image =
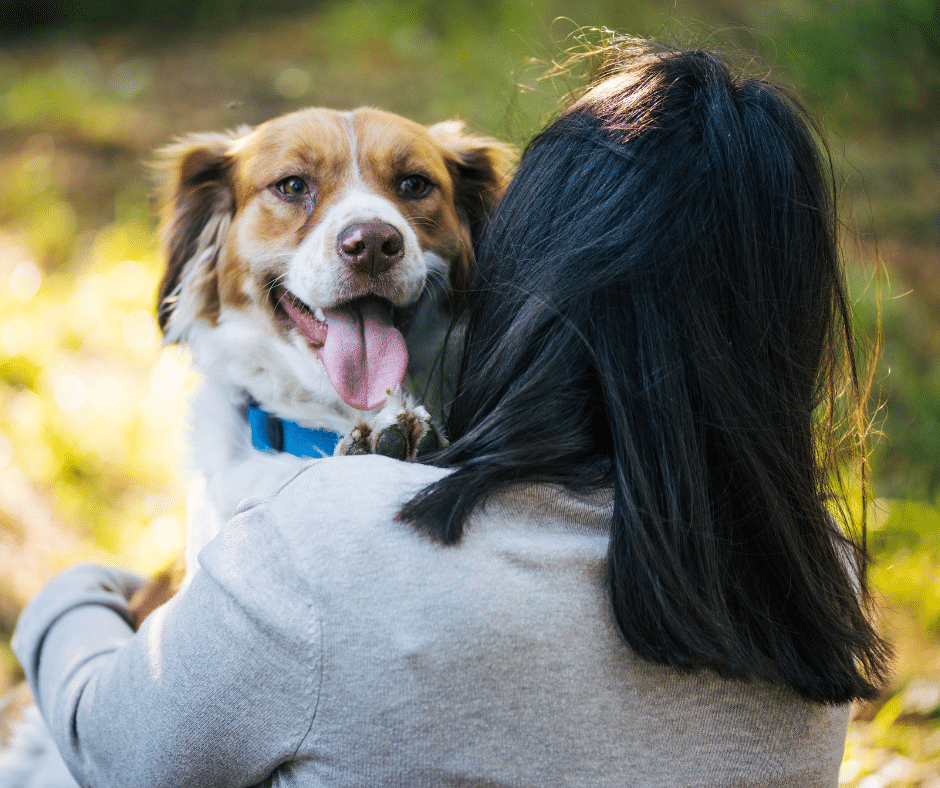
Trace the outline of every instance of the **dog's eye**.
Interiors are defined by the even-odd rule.
[[[397,187],[397,192],[400,197],[408,199],[417,199],[425,197],[431,192],[433,186],[429,180],[423,176],[419,175],[410,175],[400,180]]]
[[[305,180],[296,176],[292,176],[282,180],[275,185],[280,192],[288,197],[294,198],[303,196],[309,192],[309,188]]]

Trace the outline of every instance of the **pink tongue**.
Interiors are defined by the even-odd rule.
[[[365,298],[343,306],[323,310],[327,320],[328,330],[321,354],[321,358],[334,389],[347,405],[360,410],[370,410],[384,403],[387,398],[387,392],[397,390],[403,379],[408,365],[408,353],[402,334],[394,327],[390,305],[377,299]]]
[[[299,307],[294,303],[295,299],[291,294],[285,292],[279,300],[280,304],[286,311],[300,331],[314,347],[319,348],[324,344],[327,334],[327,325],[317,319],[307,310],[302,305]]]

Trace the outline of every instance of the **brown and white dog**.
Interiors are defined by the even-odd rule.
[[[188,502],[186,563],[188,580],[197,567],[197,554],[245,498],[272,493],[311,456],[378,452],[409,460],[442,440],[434,422],[443,418],[455,365],[445,363],[444,351],[453,312],[473,273],[473,241],[485,214],[499,196],[511,149],[494,139],[468,134],[456,120],[427,127],[373,108],[345,112],[314,108],[279,117],[250,130],[188,136],[164,152],[162,171],[165,189],[162,237],[168,263],[158,294],[158,318],[167,343],[186,345],[204,376],[190,412],[192,464],[197,480]],[[75,788],[33,707],[11,748],[0,755],[0,783],[9,788]],[[138,621],[173,590],[166,577],[132,604]],[[293,439],[296,453],[278,450]]]
[[[200,494],[190,496],[186,561],[192,572],[198,552],[245,497],[272,492],[295,472],[302,460],[292,454],[259,449],[258,430],[325,431],[341,442],[305,452],[309,455],[377,452],[408,459],[440,442],[433,422],[442,418],[452,366],[441,362],[452,311],[473,274],[473,235],[500,192],[510,149],[492,138],[469,135],[456,120],[425,127],[396,115],[368,108],[349,112],[310,108],[272,120],[252,130],[187,137],[165,153],[169,192],[162,227],[168,266],[159,291],[158,315],[167,342],[187,345],[206,378],[193,403],[191,431],[194,468],[204,481],[207,506],[199,506]]]

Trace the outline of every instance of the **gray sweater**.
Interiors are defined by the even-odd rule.
[[[607,496],[579,497],[553,485],[514,486],[476,512],[460,545],[444,548],[393,520],[399,504],[446,471],[369,456],[314,461],[275,496],[244,506],[200,556],[201,569],[188,589],[150,616],[136,635],[126,622],[126,599],[142,580],[121,571],[83,564],[59,576],[25,609],[13,642],[38,702],[73,773],[88,787],[328,786],[332,788],[394,786],[585,786],[836,786],[849,709],[806,703],[785,687],[723,680],[706,671],[688,676],[636,658],[616,634],[602,581],[611,504]]]

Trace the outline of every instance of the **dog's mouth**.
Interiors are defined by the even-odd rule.
[[[358,410],[372,410],[385,402],[389,393],[400,387],[407,369],[408,353],[403,334],[408,329],[414,309],[398,310],[386,299],[373,295],[367,295],[334,306],[313,311],[289,290],[281,289],[277,299],[277,305],[322,361],[333,388],[345,403]]]

